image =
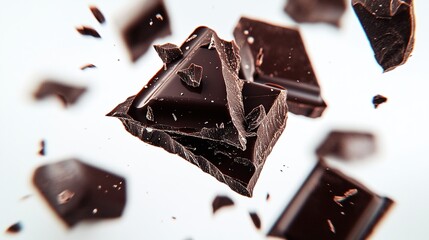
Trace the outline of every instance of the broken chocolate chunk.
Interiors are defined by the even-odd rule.
[[[291,18],[297,22],[302,23],[313,23],[324,22],[338,27],[340,20],[344,13],[346,8],[346,0],[316,0],[318,1],[310,0],[287,0],[284,10]]]
[[[256,83],[238,79],[239,56],[237,46],[232,42],[227,42],[219,38],[213,30],[205,27],[198,27],[181,47],[184,54],[183,58],[178,61],[168,64],[167,70],[161,69],[137,95],[129,98],[110,112],[108,116],[118,117],[129,132],[144,141],[163,148],[167,151],[179,155],[200,168],[239,193],[250,197],[254,187],[267,157],[285,127],[287,118],[286,91]],[[192,63],[196,64],[204,68],[203,80],[199,87],[192,87],[180,80],[176,72]],[[257,116],[248,119],[247,124],[244,116]],[[256,107],[260,112],[250,114]]]
[[[373,50],[377,61],[381,66],[385,72],[392,70],[398,66],[405,63],[412,52],[414,43],[415,20],[412,0],[352,0],[353,8],[365,32]]]
[[[132,61],[136,61],[141,56],[151,47],[152,43],[155,39],[167,36],[171,34],[170,24],[170,20],[163,0],[143,0],[140,5],[133,8],[134,9],[126,14],[130,17],[123,22],[121,27],[122,35],[131,57]]]
[[[99,23],[102,24],[105,22],[105,18],[101,11],[95,6],[89,6],[89,8],[92,13]]]
[[[252,221],[257,229],[261,229],[261,221],[258,214],[254,212],[250,212],[249,214],[252,220]]]
[[[97,67],[93,64],[86,64],[80,67],[81,70],[85,70],[89,68],[95,68]]]
[[[321,160],[313,170],[303,185],[290,203],[280,216],[268,234],[270,236],[278,237],[286,239],[366,239],[382,217],[385,215],[394,202],[391,199],[377,195],[355,180],[336,170],[329,167]],[[336,196],[344,196],[349,193],[347,198],[342,201],[340,206],[336,200]]]
[[[182,69],[177,72],[177,73],[182,81],[186,83],[188,85],[192,87],[199,87],[203,75],[203,68],[200,66],[193,63],[191,63],[188,68]]]
[[[372,100],[372,102],[374,106],[374,108],[376,108],[381,104],[387,102],[388,99],[385,97],[381,95],[375,95]]]
[[[94,29],[90,27],[84,26],[78,26],[80,27],[76,27],[76,29],[80,34],[88,36],[91,36],[95,38],[101,38],[100,34]]]
[[[235,205],[234,204],[233,200],[226,196],[219,195],[213,200],[212,204],[213,214],[215,214],[220,208],[227,207]]]
[[[50,80],[46,80],[39,85],[38,89],[34,92],[34,97],[39,100],[43,99],[49,96],[57,96],[62,102],[65,107],[69,105],[74,104],[81,96],[87,89],[83,87],[74,86],[63,83]]]
[[[22,229],[22,224],[19,222],[16,223],[10,226],[6,229],[6,233],[9,233],[14,234],[19,233]]]
[[[182,51],[177,45],[169,43],[165,43],[167,44],[159,45],[154,45],[154,47],[156,51],[161,59],[165,64],[168,64],[175,60],[180,58],[183,56],[183,52]]]
[[[329,133],[317,149],[316,154],[321,157],[330,156],[346,160],[361,159],[369,156],[376,151],[376,147],[375,138],[373,134],[367,132],[347,131],[338,131],[334,130]]]
[[[38,155],[45,156],[46,152],[45,145],[46,147],[46,143],[45,140],[41,140],[40,143],[40,149],[38,153],[40,154]]]
[[[45,199],[58,216],[69,226],[73,226],[78,222],[85,219],[91,219],[114,218],[121,216],[126,202],[126,184],[125,179],[119,176],[84,163],[75,159],[71,159],[42,166],[36,169],[33,177],[33,181],[35,185]]]
[[[288,93],[287,103],[291,112],[296,114],[303,115],[314,118],[321,116],[326,106],[326,105],[320,94],[320,88],[304,45],[298,30],[274,25],[242,17],[234,30],[234,36],[240,48],[241,64],[241,74],[247,80],[253,81],[282,89],[287,89]]]

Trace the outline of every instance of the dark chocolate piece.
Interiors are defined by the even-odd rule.
[[[179,155],[202,169],[241,194],[251,196],[254,187],[267,157],[285,127],[287,118],[286,91],[259,84],[238,79],[238,73],[239,59],[236,46],[232,43],[219,39],[214,31],[205,27],[198,27],[181,47],[184,54],[183,58],[168,65],[167,70],[161,69],[137,95],[129,98],[110,112],[108,116],[118,117],[129,132],[144,141],[163,148],[167,151]],[[203,79],[199,87],[192,87],[182,81],[176,73],[192,63],[202,66],[204,70]],[[249,118],[247,123],[244,116],[257,116]]]
[[[33,177],[33,181],[35,185],[45,199],[58,216],[69,226],[73,226],[78,222],[85,219],[92,219],[115,218],[121,216],[126,202],[126,184],[125,179],[119,176],[84,163],[78,160],[72,159],[42,166],[36,169]]]
[[[365,32],[373,50],[377,61],[384,71],[389,71],[406,62],[413,49],[414,42],[415,20],[412,0],[352,0],[353,8]]]
[[[340,20],[343,15],[346,8],[346,0],[289,0],[286,3],[284,10],[294,21],[301,23],[315,23],[324,22],[338,27]]]
[[[227,207],[235,205],[234,204],[233,200],[226,196],[219,195],[213,200],[212,204],[213,214],[215,214],[220,208]]]
[[[321,157],[330,156],[346,160],[360,159],[372,155],[376,150],[376,143],[375,138],[373,134],[367,132],[345,131],[336,131],[334,130],[329,133],[317,149],[316,154]]]
[[[177,45],[169,43],[165,43],[167,44],[159,45],[154,45],[154,47],[156,51],[161,59],[165,64],[168,64],[172,62],[177,59],[179,59],[183,56],[183,52],[182,51]]]
[[[101,37],[98,32],[94,29],[90,27],[86,26],[79,26],[77,27],[76,28],[76,29],[80,34],[88,36],[91,36],[95,38],[101,38]]]
[[[38,153],[40,154],[38,155],[45,156],[46,152],[45,145],[46,147],[46,143],[45,140],[41,140],[40,143],[40,149]]]
[[[249,214],[255,226],[258,230],[261,229],[261,221],[258,214],[254,212],[250,212]]]
[[[93,64],[86,64],[80,67],[81,70],[85,70],[89,68],[95,68],[97,67]]]
[[[385,197],[380,197],[355,180],[345,175],[339,171],[331,168],[321,161],[316,166],[294,198],[280,216],[268,234],[268,235],[287,239],[366,239],[382,217],[386,214],[387,210],[392,206],[393,201]]]
[[[128,48],[132,61],[136,61],[141,56],[151,47],[152,43],[155,39],[167,36],[171,34],[170,24],[170,20],[165,6],[163,0],[145,0],[142,5],[133,9],[139,11],[137,15],[133,17],[129,23],[123,28],[122,33],[125,43]]]
[[[288,95],[287,101],[290,112],[314,118],[321,116],[326,106],[326,105],[320,94],[320,88],[308,57],[302,39],[298,30],[277,26],[243,17],[239,21],[234,31],[234,36],[240,48],[241,64],[241,73],[245,79],[283,89],[287,89]]]
[[[188,86],[195,87],[199,87],[200,85],[203,74],[203,70],[202,66],[197,65],[193,63],[191,63],[188,68],[182,69],[177,72],[177,73],[182,81],[186,83]]]
[[[385,97],[381,95],[375,95],[372,100],[372,102],[374,106],[374,108],[376,108],[381,104],[387,102],[388,99]]]
[[[81,96],[86,90],[87,88],[74,86],[59,82],[48,80],[46,80],[39,85],[38,89],[34,92],[34,97],[39,100],[43,99],[49,96],[57,96],[62,102],[65,107],[69,105],[74,104]]]
[[[267,193],[266,198],[267,201],[269,201],[270,197],[270,195],[271,194]]]
[[[22,229],[22,224],[19,222],[16,223],[10,226],[6,229],[6,233],[14,234],[19,233]]]
[[[102,24],[105,22],[105,18],[101,11],[95,6],[89,6],[89,8],[92,13],[99,23]]]

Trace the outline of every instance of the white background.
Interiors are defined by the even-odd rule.
[[[331,159],[330,163],[357,179],[376,192],[394,199],[396,204],[372,235],[372,239],[427,239],[429,208],[428,204],[429,162],[428,153],[429,119],[427,65],[429,36],[428,1],[415,1],[415,9],[417,26],[414,52],[406,64],[385,74],[377,64],[365,35],[349,4],[339,29],[323,24],[305,24],[299,26],[321,86],[323,96],[329,106],[321,119],[310,119],[290,114],[286,129],[267,161],[251,198],[242,197],[186,161],[161,149],[146,144],[127,133],[117,119],[105,117],[106,113],[129,96],[135,94],[163,64],[153,49],[149,50],[135,65],[130,62],[119,36],[118,23],[125,18],[133,0],[115,1],[1,0],[0,23],[0,239],[108,239],[264,239],[267,232],[307,175],[316,161],[314,150],[327,132],[333,128],[372,131],[378,138],[379,148],[377,154],[356,163],[340,163]],[[125,176],[128,184],[127,193],[128,200],[124,214],[118,219],[80,224],[69,230],[58,220],[31,183],[31,176],[36,166],[76,156],[87,162]],[[283,11],[284,0],[257,1],[253,0],[182,1],[165,0],[172,22],[173,35],[155,42],[160,43],[171,42],[179,44],[199,25],[206,25],[216,30],[221,38],[233,40],[232,32],[241,14],[287,26],[297,26]],[[48,77],[88,87],[88,91],[75,106],[66,109],[54,98],[39,102],[32,100],[32,94],[39,82]],[[236,201],[235,207],[221,210],[214,217],[211,212],[211,201],[218,194],[226,194]],[[80,36],[74,28],[82,24],[94,27],[102,35],[102,39]],[[107,23],[100,26],[88,9],[89,4],[96,4],[107,17]],[[4,234],[3,230],[17,221],[22,221],[23,231],[13,236]],[[248,211],[256,211],[262,219],[262,230],[258,231],[254,228],[248,215]],[[374,109],[371,102],[375,93],[389,97],[388,102]],[[38,156],[39,141],[46,139],[46,157]],[[98,68],[81,71],[79,66],[92,62]],[[270,201],[264,200],[268,192],[271,196]],[[29,199],[19,200],[29,194]]]

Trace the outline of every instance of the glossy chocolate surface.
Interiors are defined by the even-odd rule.
[[[241,63],[241,75],[247,80],[278,87],[282,89],[287,89],[289,110],[293,113],[310,117],[320,117],[327,106],[320,95],[320,88],[305,49],[302,39],[298,30],[282,27],[251,19],[242,17],[239,21],[234,31],[234,36],[240,49]]]
[[[339,23],[342,16],[343,15],[347,5],[345,0],[287,0],[284,10],[291,18],[297,22],[302,23],[314,23],[323,22],[331,24],[335,26],[339,26]]]
[[[389,198],[381,197],[371,191],[355,180],[345,175],[339,171],[329,167],[324,163],[320,161],[316,166],[301,188],[273,226],[268,235],[292,240],[297,239],[339,239],[343,240],[354,239],[366,239],[381,218],[391,206],[393,202]]]
[[[92,166],[86,164],[76,159],[70,159],[42,166],[36,169],[33,177],[33,181],[36,187],[56,214],[70,227],[82,220],[90,219],[115,218],[121,216],[126,202],[126,184],[125,179],[119,176]]]

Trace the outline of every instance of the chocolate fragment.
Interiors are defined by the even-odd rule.
[[[270,197],[270,194],[268,192],[266,196],[266,201],[269,201]]]
[[[372,100],[372,102],[374,106],[374,108],[376,108],[381,104],[387,102],[388,99],[385,97],[381,95],[375,95]]]
[[[91,36],[95,38],[101,38],[101,37],[98,32],[94,29],[90,27],[84,26],[79,26],[77,27],[76,28],[76,29],[80,34],[88,36]]]
[[[204,27],[198,27],[181,47],[184,54],[183,58],[169,64],[167,70],[161,69],[137,95],[129,98],[110,112],[108,116],[118,117],[129,132],[144,141],[153,145],[162,147],[167,151],[179,155],[226,184],[235,191],[246,196],[251,196],[254,187],[267,157],[285,127],[287,118],[286,91],[238,79],[238,72],[239,62],[238,49],[234,43],[221,40],[212,29]],[[204,68],[203,80],[198,87],[192,87],[180,80],[177,71],[190,66],[191,62]],[[252,112],[255,108],[259,109],[259,113],[255,114],[256,118],[246,123],[245,116],[254,116]],[[147,115],[154,116],[148,119]]]
[[[92,13],[99,23],[102,24],[105,22],[105,18],[101,11],[95,6],[89,6],[89,8]]]
[[[382,67],[385,72],[392,70],[398,66],[405,63],[413,50],[415,26],[415,20],[412,0],[353,0],[352,3],[353,8],[365,32],[373,50],[378,64]]]
[[[215,214],[220,208],[227,207],[235,205],[234,204],[233,200],[226,196],[219,195],[213,200],[212,204],[213,214]]]
[[[241,74],[247,80],[272,86],[282,89],[287,89],[288,93],[287,103],[291,112],[296,114],[314,118],[321,116],[326,106],[326,105],[320,94],[320,88],[308,57],[302,40],[299,31],[289,28],[269,24],[264,22],[242,17],[238,23],[234,30],[234,36],[240,49],[241,63]]]
[[[374,153],[376,151],[376,147],[375,138],[373,134],[367,132],[345,131],[340,131],[334,130],[329,133],[317,149],[316,154],[321,157],[328,156],[336,157],[337,158],[347,160],[359,159],[367,157]]]
[[[131,14],[130,21],[127,22],[121,31],[126,45],[129,51],[132,61],[136,61],[141,56],[151,47],[152,43],[155,39],[167,36],[171,34],[170,24],[170,20],[165,6],[163,0],[145,0],[142,5],[134,8],[133,10],[137,11],[135,15]]]
[[[177,72],[177,73],[182,81],[186,83],[188,85],[192,87],[199,87],[201,82],[203,71],[203,70],[202,66],[197,65],[193,63],[190,64],[188,68],[182,69]]]
[[[315,23],[324,22],[338,27],[340,20],[343,15],[346,8],[346,4],[345,0],[316,0],[318,1],[310,0],[287,0],[284,10],[294,21],[301,23]]]
[[[45,199],[58,216],[70,227],[74,225],[78,222],[85,219],[92,219],[115,218],[121,216],[126,202],[126,184],[125,179],[119,176],[84,163],[75,159],[71,159],[42,166],[36,169],[33,177],[33,181],[35,185]]]
[[[86,64],[80,67],[81,70],[85,70],[89,68],[95,68],[97,67],[93,64]]]
[[[261,229],[261,221],[258,214],[254,212],[250,212],[252,213],[249,213],[250,217],[251,217],[252,221],[257,229]]]
[[[161,59],[165,64],[168,64],[172,62],[177,59],[181,58],[183,56],[183,52],[182,51],[177,45],[169,43],[165,43],[167,44],[159,45],[154,45],[154,47],[156,51]]]
[[[45,156],[46,152],[45,151],[45,147],[46,143],[45,140],[41,140],[40,143],[40,149],[38,153],[40,154],[38,155]]]
[[[19,233],[22,229],[22,224],[19,222],[16,223],[10,226],[6,229],[6,233],[14,234]]]
[[[355,180],[345,175],[339,171],[331,168],[321,161],[316,166],[303,185],[288,206],[280,216],[268,234],[268,235],[287,239],[366,239],[382,217],[383,217],[392,205],[394,201],[385,197],[380,197]],[[347,192],[352,193],[338,205],[335,196],[344,196]]]
[[[74,104],[81,96],[87,89],[83,87],[74,86],[63,83],[50,80],[46,80],[40,84],[37,90],[35,91],[34,96],[37,100],[43,99],[49,96],[57,96],[62,102],[65,107],[69,105]]]

